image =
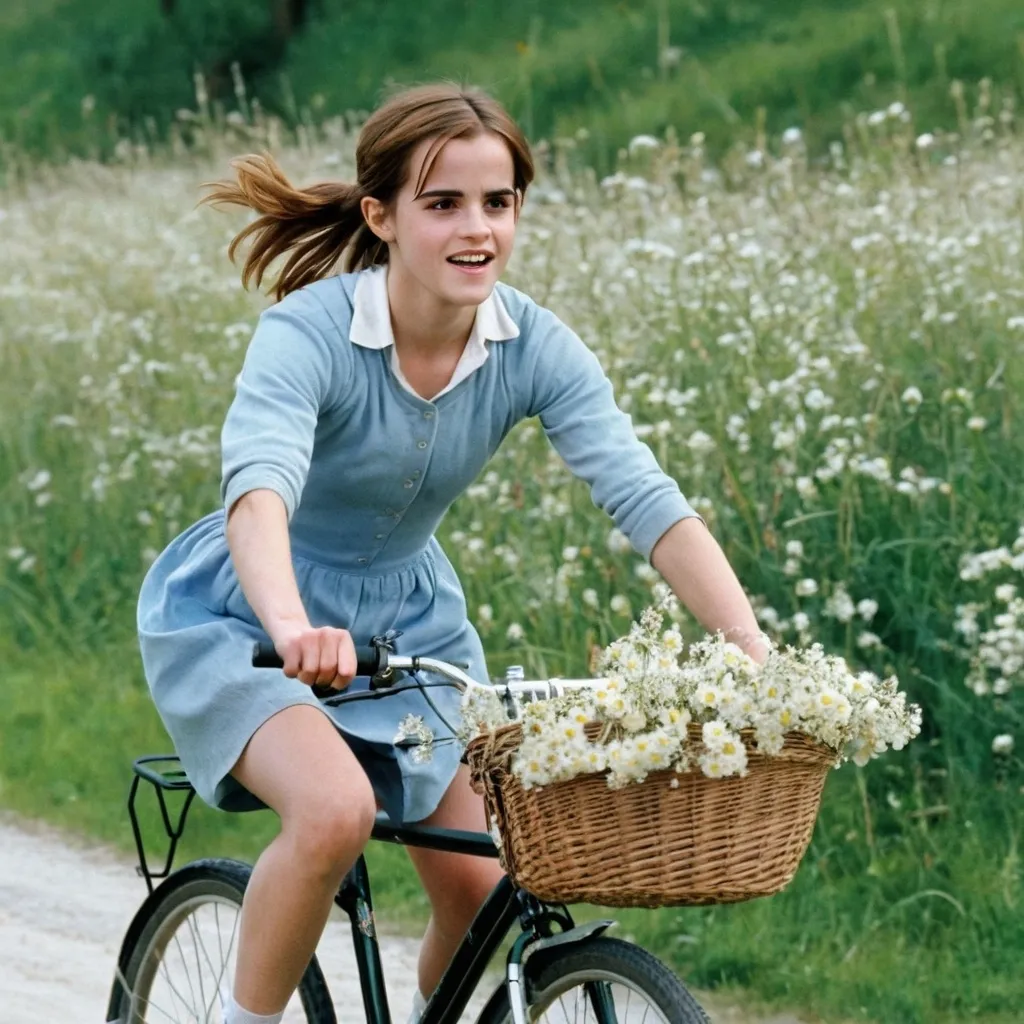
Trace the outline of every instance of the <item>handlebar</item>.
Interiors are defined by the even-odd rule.
[[[357,665],[356,676],[376,676],[380,667],[380,657],[381,649],[373,646],[362,646],[356,648]],[[258,668],[283,668],[284,663],[273,644],[261,642],[257,642],[254,646],[252,658],[252,666]]]
[[[370,677],[372,690],[392,688],[403,673],[428,672],[445,677],[447,683],[463,693],[477,689],[495,690],[502,699],[514,696],[529,700],[548,699],[569,692],[596,688],[606,681],[598,678],[572,680],[568,679],[523,680],[509,681],[493,685],[481,683],[473,679],[458,665],[435,658],[397,655],[385,646],[357,647],[357,675]],[[254,645],[252,663],[254,667],[281,668],[284,663],[271,643],[259,642]],[[313,686],[314,694],[328,703],[335,704],[358,696],[326,687]]]

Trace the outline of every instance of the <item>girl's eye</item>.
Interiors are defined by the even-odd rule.
[[[491,209],[503,209],[508,207],[510,204],[508,197],[498,196],[493,196],[488,201]],[[454,200],[449,198],[443,198],[436,201],[430,205],[430,209],[435,210],[450,209]]]

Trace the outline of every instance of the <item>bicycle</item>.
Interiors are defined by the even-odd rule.
[[[108,1007],[107,1024],[162,1024],[167,1021],[218,1024],[233,981],[231,960],[239,910],[251,867],[227,858],[197,860],[172,872],[173,861],[195,793],[175,755],[147,755],[134,760],[128,808],[139,859],[138,869],[150,892],[125,933]],[[591,1013],[598,1024],[645,1024],[649,1011],[666,1024],[708,1024],[709,1018],[676,975],[643,947],[602,934],[615,922],[607,918],[577,925],[565,905],[542,902],[504,876],[483,904],[423,1012],[420,1024],[457,1024],[493,956],[518,923],[519,931],[507,953],[504,980],[494,989],[478,1018],[478,1024],[532,1024],[558,1012],[567,1021],[587,1020]],[[392,632],[358,650],[358,675],[370,677],[370,688],[356,692],[314,691],[329,706],[355,699],[379,699],[410,686],[420,687],[429,700],[429,687],[451,685],[462,691],[485,685],[470,678],[459,665],[432,658],[395,655]],[[334,901],[349,917],[367,1024],[391,1024],[374,921],[369,874],[362,855],[340,885]],[[381,812],[371,834],[373,840],[497,858],[498,850],[490,834],[393,823]],[[142,780],[153,784],[170,847],[162,870],[150,869],[135,803]],[[599,680],[524,680],[520,670],[510,670],[503,683],[492,684],[513,719],[517,714],[517,699],[537,699],[596,685]],[[337,1017],[319,961],[314,954],[296,991],[308,1024],[336,1024]],[[257,644],[252,655],[255,666],[280,667],[281,662],[271,645]],[[164,794],[184,792],[184,801],[174,822]],[[426,682],[419,678],[420,671],[440,676],[443,681]]]

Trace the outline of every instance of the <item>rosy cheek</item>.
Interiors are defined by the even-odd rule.
[[[422,225],[421,232],[423,237],[429,239],[445,239],[451,234],[454,227],[454,221],[440,216],[430,222]]]

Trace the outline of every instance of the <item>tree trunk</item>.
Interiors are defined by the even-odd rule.
[[[305,24],[309,11],[309,0],[271,0],[271,14],[274,28],[278,35],[284,39],[288,39]],[[174,0],[170,0],[173,4]]]

